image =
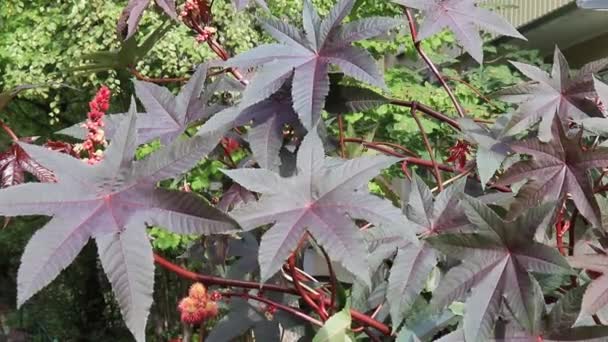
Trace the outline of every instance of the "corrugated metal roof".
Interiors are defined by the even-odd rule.
[[[529,23],[537,19],[570,3],[576,2],[574,0],[485,0],[486,3],[491,6],[501,6],[497,11],[516,27],[519,27]]]

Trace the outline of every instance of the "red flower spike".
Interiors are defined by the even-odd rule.
[[[111,92],[106,86],[102,86],[98,91],[93,99],[89,103],[90,110],[87,114],[87,120],[84,125],[88,132],[86,140],[83,143],[83,149],[87,151],[89,157],[84,160],[90,164],[95,164],[102,159],[102,154],[99,148],[105,146],[107,143],[105,138],[105,134],[102,128],[104,124],[103,120],[105,113],[109,108],[110,104]]]
[[[217,29],[213,27],[205,26],[202,32],[197,35],[196,40],[198,43],[202,43],[207,41],[208,40],[213,37],[213,36],[217,31]]]
[[[189,27],[197,32],[202,33],[200,29],[202,27],[206,27],[207,23],[211,22],[211,10],[207,0],[187,0],[184,5],[182,12],[180,14],[181,20]]]

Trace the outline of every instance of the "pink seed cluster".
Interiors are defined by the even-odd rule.
[[[88,156],[84,160],[90,164],[95,164],[101,160],[103,156],[101,148],[107,145],[103,128],[104,126],[103,118],[108,110],[110,105],[111,92],[106,86],[102,86],[98,91],[93,99],[89,103],[90,110],[87,114],[87,120],[83,126],[87,129],[87,133],[86,138],[82,145],[82,150],[86,151]]]
[[[213,27],[207,26],[206,25],[203,29],[202,33],[199,33],[195,38],[198,43],[202,43],[213,37],[213,36],[217,31],[217,29]]]
[[[190,287],[188,296],[182,299],[178,305],[178,309],[180,313],[180,317],[182,322],[187,324],[196,325],[200,324],[206,320],[215,317],[218,312],[218,306],[216,301],[221,298],[213,294],[211,295],[208,294],[204,285],[200,283],[195,283]]]

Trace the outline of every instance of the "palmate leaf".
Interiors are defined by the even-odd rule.
[[[207,64],[201,64],[187,83],[182,88],[178,95],[174,96],[168,89],[149,82],[133,80],[136,95],[147,112],[139,114],[136,122],[137,144],[147,143],[157,138],[165,145],[171,143],[188,128],[190,124],[200,121],[220,111],[222,107],[218,106],[208,106],[202,95],[207,72]],[[106,138],[111,139],[122,120],[127,118],[127,113],[120,113],[104,116],[104,130]],[[80,139],[85,139],[86,130],[82,127],[84,123],[80,123],[56,132]]]
[[[606,255],[604,250],[598,250],[604,253],[576,255],[568,258],[568,260],[573,267],[601,273],[601,276],[593,280],[586,290],[583,298],[582,299],[582,314],[594,314],[608,304],[608,255]]]
[[[235,230],[235,222],[195,194],[157,188],[156,183],[161,180],[174,177],[189,169],[214,148],[223,132],[195,137],[190,140],[177,142],[140,161],[133,161],[136,145],[136,122],[135,107],[132,103],[128,118],[122,122],[105,153],[103,161],[95,165],[89,165],[70,156],[32,145],[22,144],[23,149],[42,165],[52,170],[58,179],[57,183],[28,183],[0,190],[0,214],[8,216],[29,215],[47,215],[53,217],[48,224],[35,233],[25,249],[17,276],[19,306],[54,279],[65,267],[69,265],[91,237],[96,240],[102,265],[111,283],[126,323],[138,341],[143,341],[145,325],[152,300],[154,273],[151,247],[146,236],[146,225],[162,226],[178,234],[201,234],[224,233]]]
[[[576,74],[572,75],[567,61],[560,50],[556,47],[554,55],[554,62],[551,75],[535,66],[516,62],[510,62],[523,74],[536,83],[525,86],[517,86],[502,92],[504,100],[521,104],[506,128],[510,135],[519,133],[540,121],[539,131],[538,135],[541,141],[546,142],[553,138],[551,126],[556,115],[564,124],[570,118],[577,120],[585,118],[597,109],[592,100],[595,96],[595,89],[592,75],[608,66],[608,59],[599,60],[582,67]]]
[[[170,29],[172,26],[165,22],[145,37],[143,43],[138,44],[135,36],[132,36],[128,39],[121,41],[121,46],[119,50],[101,51],[83,55],[81,61],[88,61],[90,63],[68,69],[71,71],[78,72],[86,72],[95,73],[110,70],[123,70],[133,66],[146,55],[154,46]]]
[[[431,306],[444,307],[454,301],[463,297],[471,289],[471,296],[466,300],[463,327],[466,341],[486,341],[492,336],[494,325],[505,303],[517,321],[528,330],[533,330],[535,326],[539,291],[533,290],[539,286],[529,272],[535,272],[543,274],[567,274],[571,272],[569,265],[556,249],[533,241],[533,236],[555,205],[551,203],[528,211],[513,221],[504,221],[488,207],[478,200],[470,197],[465,197],[463,203],[468,220],[478,228],[477,232],[439,235],[428,239],[432,246],[449,256],[461,260],[462,264],[450,269],[433,295]]]
[[[382,156],[359,158],[336,163],[333,159],[325,157],[322,143],[318,135],[313,131],[305,136],[297,155],[297,174],[289,178],[282,178],[276,173],[263,169],[243,169],[224,171],[226,175],[249,190],[263,194],[258,202],[240,207],[230,213],[245,230],[251,230],[266,224],[274,224],[263,236],[260,245],[259,259],[262,281],[267,280],[277,271],[295,248],[306,230],[326,249],[332,260],[339,262],[350,272],[366,284],[370,284],[366,244],[353,219],[361,219],[375,224],[406,225],[406,218],[389,202],[368,194],[362,188],[382,169],[396,162],[397,158]],[[413,232],[404,231],[404,235],[410,235],[412,240],[416,239]]]
[[[234,121],[235,126],[242,126],[247,124],[251,124],[247,139],[249,143],[255,159],[259,166],[268,170],[277,171],[280,165],[280,159],[279,152],[283,144],[283,129],[285,125],[289,125],[297,131],[301,131],[301,125],[298,119],[297,115],[293,109],[291,95],[291,88],[287,84],[266,99],[243,109]]]
[[[448,27],[454,34],[456,39],[460,44],[480,65],[483,61],[483,51],[482,49],[483,41],[479,33],[480,27],[489,31],[500,34],[526,40],[509,22],[499,15],[488,10],[479,7],[474,0],[391,0],[404,6],[420,10],[424,12],[424,20],[419,29],[418,36],[418,42],[440,32]]]
[[[538,137],[510,144],[512,151],[532,156],[531,160],[520,161],[511,166],[498,180],[497,184],[508,185],[528,178],[528,182],[521,188],[508,214],[511,218],[526,208],[533,207],[544,201],[556,201],[570,194],[574,203],[584,217],[590,221],[594,226],[600,226],[600,219],[599,208],[593,194],[592,186],[588,177],[587,171],[595,168],[608,166],[608,150],[604,149],[588,150],[583,150],[580,144],[578,136],[569,139],[563,129],[562,124],[556,116],[552,129],[553,140],[548,143],[543,143]]]
[[[4,188],[23,183],[25,179],[25,172],[29,173],[35,177],[41,182],[55,182],[56,178],[52,172],[38,163],[37,161],[31,158],[29,154],[25,152],[19,143],[13,143],[8,150],[0,154],[0,188]],[[31,143],[35,139],[31,138],[22,138],[19,142]]]
[[[283,145],[283,130],[285,125],[289,125],[300,135],[303,129],[292,106],[291,91],[290,85],[286,84],[267,98],[255,104],[247,105],[241,102],[239,107],[230,109],[211,117],[206,126],[212,127],[219,126],[237,127],[246,125],[250,125],[247,138],[255,160],[260,167],[274,171],[278,170],[281,163],[279,151]]]
[[[329,318],[317,333],[313,339],[313,342],[331,342],[336,341],[351,342],[355,340],[351,335],[351,317],[350,312],[346,307]]]
[[[305,128],[310,129],[316,122],[319,117],[329,90],[330,81],[328,75],[330,63],[337,66],[347,75],[368,84],[386,89],[386,86],[373,58],[367,51],[350,45],[355,41],[374,37],[399,25],[401,21],[391,18],[368,18],[353,22],[348,25],[340,26],[340,22],[346,17],[353,7],[355,0],[340,0],[325,18],[321,20],[309,0],[305,0],[303,11],[303,20],[304,32],[278,19],[262,20],[264,29],[280,43],[262,45],[232,58],[226,62],[227,66],[246,68],[253,66],[262,66],[243,94],[243,101],[247,106],[260,101],[276,91],[292,76],[291,89],[294,109]],[[367,25],[372,20],[375,25]]]
[[[260,303],[253,300],[248,301],[240,298],[231,298],[227,313],[214,327],[205,340],[211,342],[218,342],[231,341],[245,334],[248,330],[252,330],[257,341],[280,341],[283,333],[296,327],[298,322],[294,322],[291,316],[281,311],[277,311],[271,316],[266,316],[264,307]],[[283,295],[269,294],[270,299],[279,302],[290,301],[289,296]]]
[[[462,118],[458,120],[461,128],[466,139],[477,146],[476,157],[476,164],[482,187],[484,187],[491,179],[507,157],[512,152],[509,143],[514,139],[506,134],[505,127],[510,117],[509,115],[503,115],[496,120],[495,124],[491,127],[487,127],[486,125],[477,123],[468,118]]]
[[[401,197],[404,201],[403,211],[414,226],[415,231],[423,237],[429,237],[444,233],[466,231],[472,228],[459,204],[464,188],[465,181],[460,181],[441,192],[435,200],[430,189],[419,176],[414,175],[412,182],[403,181],[401,185]],[[422,290],[430,273],[437,264],[436,254],[433,248],[425,242],[418,245],[410,242],[401,240],[397,245],[397,251],[388,281],[387,300],[390,310],[393,326],[397,327],[404,320],[404,314]],[[402,230],[408,230],[412,227],[402,227]],[[395,234],[404,233],[396,230]]]
[[[581,300],[588,286],[582,286],[573,289],[564,294],[551,308],[550,312],[546,313],[544,301],[539,297],[538,309],[535,320],[538,321],[534,329],[528,330],[523,329],[520,325],[512,321],[508,321],[503,324],[497,324],[496,330],[494,336],[491,341],[501,342],[516,341],[527,341],[532,342],[541,341],[565,341],[596,342],[605,341],[608,336],[608,327],[604,326],[584,326],[572,327],[575,323],[581,310]]]
[[[136,32],[144,11],[149,7],[151,0],[130,0],[122,12],[117,23],[117,33],[121,39],[126,40],[132,37],[135,32]],[[166,14],[173,19],[177,19],[178,18],[176,10],[175,0],[155,0],[155,4],[159,6],[163,11]]]
[[[230,188],[223,193],[222,197],[216,207],[222,211],[227,212],[241,205],[246,204],[251,201],[255,201],[255,195],[248,190],[237,184],[232,184]]]
[[[606,105],[608,102],[608,85],[594,77],[593,81],[599,102],[602,104],[601,113],[603,117],[596,117],[586,118],[579,121],[581,125],[585,130],[590,131],[598,135],[605,137],[608,133],[608,118],[604,117],[608,115]],[[606,146],[605,142],[600,145],[602,146]]]
[[[259,246],[255,236],[249,232],[245,232],[240,235],[242,239],[233,239],[228,242],[228,257],[238,257],[238,260],[231,264],[227,272],[227,277],[235,279],[244,279],[245,275],[255,272],[259,266],[257,260],[251,257],[258,254]]]

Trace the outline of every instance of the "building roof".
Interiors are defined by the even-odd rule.
[[[516,27],[521,27],[547,15],[559,9],[564,6],[576,2],[573,0],[486,0],[485,3],[490,6],[498,6],[497,12],[498,12]]]
[[[608,56],[608,12],[582,9],[577,7],[575,0],[486,0],[487,4],[503,6],[497,10],[517,27],[520,31],[529,41],[518,41],[509,37],[500,37],[496,39],[496,43],[511,43],[526,48],[539,49],[544,56],[550,56],[557,45],[576,66],[595,59]]]

